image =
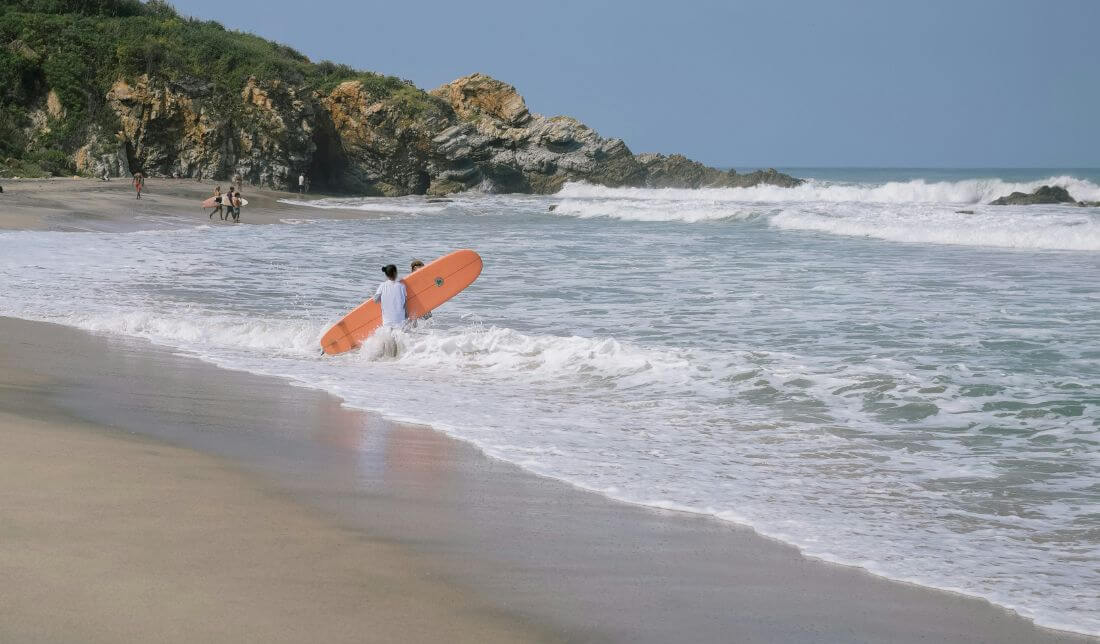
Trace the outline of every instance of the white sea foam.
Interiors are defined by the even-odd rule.
[[[337,209],[384,213],[410,213],[414,214],[442,212],[446,207],[446,202],[432,202],[420,197],[412,196],[396,198],[327,198],[314,200],[286,199],[280,199],[279,202],[291,205],[322,209]]]
[[[906,208],[853,208],[831,212],[807,209],[786,208],[768,217],[769,224],[783,229],[811,231],[850,236],[868,237],[898,242],[927,243],[1014,248],[1100,251],[1100,216],[1085,209],[1063,207],[1055,212],[1043,212],[1024,207],[1011,209],[995,207],[987,207],[966,214],[940,206],[911,206]]]
[[[970,204],[985,203],[1014,192],[1030,193],[1042,185],[1065,187],[1076,200],[1092,201],[1100,200],[1100,186],[1089,181],[1071,176],[1054,176],[1043,180],[1027,182],[1007,182],[1001,179],[969,179],[952,182],[929,182],[919,179],[904,182],[870,183],[840,183],[810,179],[799,186],[788,188],[770,185],[760,185],[743,188],[660,189],[638,188],[611,188],[582,183],[567,183],[556,196],[565,199],[591,199],[640,201],[773,203],[806,202],[936,203],[953,204]]]
[[[1030,192],[1040,185],[1062,185],[1081,200],[1100,200],[1100,185],[1064,175],[1030,183],[1009,183],[998,179],[929,183],[919,180],[881,184],[842,185],[813,181],[791,189],[772,186],[690,190],[668,189],[608,188],[583,184],[567,184],[557,196],[556,214],[584,218],[603,217],[633,221],[674,221],[689,222],[758,220],[782,229],[872,238],[897,242],[1062,250],[1100,250],[1100,210],[1070,206],[1002,207],[985,205],[990,199],[1016,191]]]

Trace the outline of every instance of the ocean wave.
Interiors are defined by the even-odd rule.
[[[670,202],[690,202],[708,204],[734,203],[843,202],[974,204],[985,203],[1014,192],[1030,193],[1042,185],[1065,187],[1075,199],[1089,201],[1100,200],[1100,185],[1076,177],[1063,175],[1030,182],[1007,182],[999,178],[971,179],[952,182],[928,182],[922,179],[878,184],[864,183],[841,183],[810,179],[799,186],[788,188],[770,185],[760,185],[743,188],[657,189],[643,188],[611,188],[583,183],[568,183],[555,196],[563,200],[556,212],[569,214],[569,200],[601,200],[609,203],[637,201]]]
[[[554,214],[584,218],[606,218],[633,221],[664,221],[692,223],[714,221],[760,221],[777,228],[914,243],[926,243],[1009,248],[1092,251],[1100,250],[1100,210],[1062,206],[1036,208],[988,206],[985,202],[1014,191],[1029,192],[1044,184],[1062,185],[1079,199],[1100,200],[1100,185],[1065,175],[1028,183],[1010,183],[997,179],[928,183],[920,180],[872,185],[843,185],[812,181],[792,189],[772,186],[691,190],[669,189],[612,188],[570,183],[558,194]]]
[[[924,243],[1028,249],[1093,251],[1100,250],[1100,217],[1088,211],[1030,212],[988,210],[960,213],[953,210],[926,206],[901,209],[853,209],[837,212],[785,209],[768,217],[768,224],[781,229],[809,231],[840,235],[872,238],[904,243]]]
[[[495,374],[510,378],[517,376],[574,387],[580,384],[600,382],[616,387],[630,387],[659,382],[667,385],[674,381],[687,385],[695,369],[686,355],[671,351],[640,347],[611,338],[590,338],[574,336],[530,335],[502,327],[468,327],[450,331],[430,331],[426,333],[396,333],[399,363],[418,368],[482,374]]]
[[[155,313],[148,311],[113,311],[97,313],[76,313],[59,316],[34,316],[40,319],[72,326],[94,332],[115,334],[145,339],[157,344],[182,348],[199,353],[212,349],[224,349],[257,351],[289,357],[315,356],[320,352],[319,338],[326,324],[318,321],[205,314],[178,315]]]
[[[395,198],[373,197],[326,198],[315,200],[282,199],[278,202],[290,205],[321,209],[337,209],[384,213],[402,213],[419,214],[440,212],[446,209],[446,202],[430,202],[421,197],[413,196]]]

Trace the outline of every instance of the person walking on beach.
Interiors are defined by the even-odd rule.
[[[298,179],[299,191],[300,194],[304,194],[306,179],[304,174],[300,174]]]
[[[242,198],[238,188],[238,191],[233,194],[233,199],[232,203],[233,209],[233,220],[236,224],[240,222],[240,214],[241,212]]]
[[[216,206],[210,212],[209,218],[211,220],[216,211],[219,215],[219,219],[223,219],[223,207],[222,203],[223,199],[220,184],[214,190],[213,195]]]
[[[141,200],[141,195],[144,185],[145,180],[143,175],[140,171],[133,174],[132,184],[136,191],[136,198]]]
[[[372,299],[380,304],[382,312],[382,327],[379,332],[384,333],[383,342],[383,355],[389,357],[396,357],[397,353],[396,340],[393,335],[393,329],[404,325],[406,321],[406,305],[407,291],[405,285],[397,279],[397,267],[393,264],[389,264],[381,268],[387,279],[378,286]]]
[[[230,186],[224,201],[225,207],[225,215],[224,219],[227,221],[231,221],[234,213],[234,205],[237,194],[235,186]]]

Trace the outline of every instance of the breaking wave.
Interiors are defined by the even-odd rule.
[[[1014,192],[1030,193],[1042,185],[1065,187],[1075,199],[1089,201],[1100,200],[1100,185],[1071,176],[1057,176],[1033,182],[1007,182],[998,178],[964,180],[952,182],[928,182],[922,179],[879,184],[830,182],[811,179],[799,186],[790,188],[768,185],[760,185],[744,188],[661,189],[637,188],[610,188],[581,183],[568,183],[556,196],[564,200],[557,210],[563,214],[569,213],[569,200],[696,202],[717,204],[733,202],[750,203],[820,202],[921,203],[968,204],[985,203]]]
[[[932,183],[919,180],[881,184],[835,184],[813,181],[791,189],[773,186],[688,190],[668,189],[612,188],[570,183],[558,194],[554,214],[584,218],[600,218],[655,222],[761,221],[776,228],[913,243],[928,243],[1007,248],[1088,251],[1100,250],[1100,209],[1070,206],[1036,207],[987,206],[988,201],[1015,191],[1030,192],[1042,185],[1064,186],[1077,200],[1100,200],[1100,186],[1074,177],[1064,176],[1026,183],[1010,183],[996,178]]]

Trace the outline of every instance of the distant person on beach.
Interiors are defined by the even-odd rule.
[[[300,174],[298,179],[299,191],[300,194],[303,194],[305,190],[306,179],[304,174]]]
[[[235,185],[239,188],[243,185],[243,180],[240,174],[238,173],[233,176],[233,180]]]
[[[380,304],[383,318],[381,331],[385,334],[383,338],[383,355],[389,357],[396,357],[397,351],[396,341],[392,332],[394,328],[403,326],[406,321],[406,314],[405,310],[407,294],[405,285],[397,279],[397,267],[391,263],[382,268],[387,280],[382,282],[378,287],[372,299]]]
[[[209,217],[211,220],[216,211],[219,215],[220,219],[225,218],[222,216],[223,210],[222,203],[223,199],[220,185],[214,189],[213,195],[216,205],[211,211]]]
[[[103,181],[110,181],[110,172],[109,170],[105,165],[101,177]]]
[[[233,219],[235,223],[239,223],[241,210],[242,200],[241,194],[239,190],[233,194]]]
[[[234,205],[237,194],[235,186],[230,186],[224,201],[225,205],[225,220],[227,221],[232,220],[234,209]]]
[[[136,198],[141,200],[141,195],[144,185],[145,180],[143,175],[140,171],[134,173],[132,183],[136,191]]]

